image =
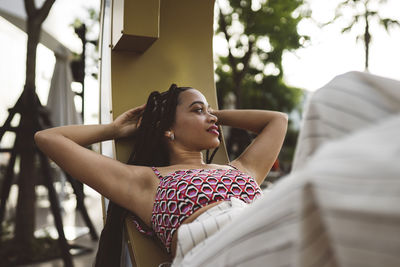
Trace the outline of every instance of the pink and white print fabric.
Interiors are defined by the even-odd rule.
[[[247,203],[250,203],[263,194],[260,188],[252,177],[236,169],[198,169],[180,170],[162,177],[156,167],[151,167],[160,179],[160,183],[157,190],[155,201],[153,208],[151,221],[153,229],[166,248],[169,253],[171,248],[172,237],[174,233],[186,218],[202,207],[223,200],[228,200],[232,197],[240,199]]]

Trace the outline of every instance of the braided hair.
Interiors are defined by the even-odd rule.
[[[149,95],[140,125],[134,134],[134,147],[127,164],[146,166],[168,166],[170,163],[170,159],[167,142],[163,133],[171,128],[175,121],[176,108],[179,103],[179,94],[193,87],[179,87],[175,84],[172,84],[168,91],[162,92],[154,91]],[[122,232],[125,218],[130,212],[110,200],[108,207],[106,222],[101,234],[95,264],[96,267],[120,266],[122,239]],[[216,147],[210,157],[208,149],[206,155],[206,160],[207,164],[211,162],[218,149]]]

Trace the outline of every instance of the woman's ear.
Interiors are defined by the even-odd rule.
[[[172,142],[175,138],[174,133],[171,131],[165,131],[165,136],[168,137]]]

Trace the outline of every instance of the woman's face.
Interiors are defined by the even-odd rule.
[[[192,151],[199,151],[218,147],[220,143],[219,138],[218,140],[219,133],[216,126],[217,117],[209,113],[210,107],[204,95],[195,89],[189,89],[179,94],[178,104],[176,110],[176,116],[174,125],[171,129],[175,136],[173,143]]]

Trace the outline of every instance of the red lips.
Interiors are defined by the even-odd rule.
[[[207,129],[207,131],[214,134],[219,135],[218,127],[219,126],[213,125]]]
[[[212,127],[209,127],[207,131],[213,130],[217,130],[218,132],[218,126],[214,125],[210,126]]]

